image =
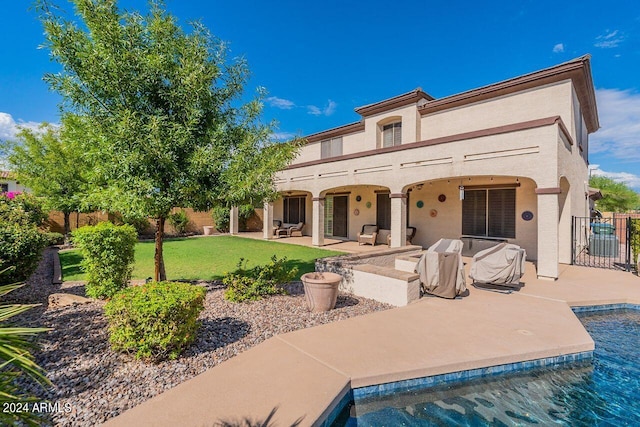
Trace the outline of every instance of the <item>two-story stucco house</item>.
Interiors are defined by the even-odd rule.
[[[311,236],[314,245],[323,246],[325,237],[354,240],[364,224],[377,224],[380,229],[378,243],[386,244],[389,233],[391,248],[406,245],[406,225],[418,229],[412,243],[426,247],[441,238],[500,239],[522,246],[536,264],[539,278],[558,278],[559,264],[571,262],[571,216],[588,216],[588,135],[598,130],[599,126],[589,55],[556,66],[437,100],[419,89],[355,109],[362,118],[357,122],[311,135],[295,161],[277,175],[276,184],[282,198],[265,206],[265,238],[270,238],[271,220],[278,219],[288,223],[305,222],[303,234]]]

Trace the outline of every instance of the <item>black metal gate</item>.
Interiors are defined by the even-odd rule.
[[[631,270],[631,218],[627,217],[619,218],[599,218],[573,217],[572,226],[572,264],[591,267]]]

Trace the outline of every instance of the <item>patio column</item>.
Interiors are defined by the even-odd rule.
[[[537,188],[535,191],[537,195],[537,209],[538,213],[537,218],[538,231],[537,236],[537,274],[539,279],[554,280],[558,278],[559,271],[558,267],[559,243],[559,206],[558,196],[561,192],[560,188],[552,187],[554,188]]]
[[[391,193],[389,197],[391,198],[391,242],[390,247],[394,248],[397,247],[401,247],[406,245],[406,226],[407,204],[407,193]]]
[[[312,197],[312,246],[324,246],[324,207],[325,197]]]
[[[236,206],[232,206],[230,210],[230,212],[229,233],[232,235],[237,235],[239,231],[238,211],[238,207]]]
[[[263,205],[263,237],[266,241],[273,237],[273,203],[271,202],[265,201]]]

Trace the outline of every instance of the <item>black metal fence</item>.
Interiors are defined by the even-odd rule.
[[[599,218],[573,217],[572,226],[573,243],[572,248],[572,263],[576,265],[601,268],[618,269],[631,271],[631,219],[627,217],[619,218]]]

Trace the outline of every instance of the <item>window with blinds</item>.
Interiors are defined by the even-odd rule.
[[[401,144],[401,122],[397,122],[382,126],[382,147],[387,147],[396,146]]]
[[[512,189],[489,189],[465,190],[464,198],[462,206],[462,235],[489,237],[508,238],[515,238],[516,190]]]
[[[323,159],[342,155],[343,150],[342,149],[342,137],[333,138],[321,141],[321,158]]]
[[[305,211],[306,199],[303,195],[303,197],[285,197],[283,200],[283,222],[286,223],[296,224],[300,222],[305,222]]]

